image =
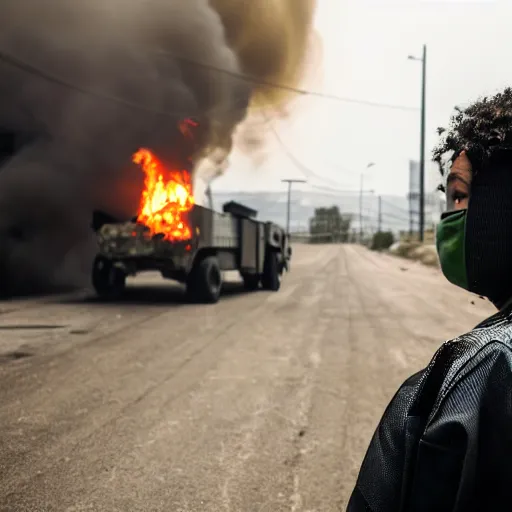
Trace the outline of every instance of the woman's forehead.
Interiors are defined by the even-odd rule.
[[[445,188],[451,183],[457,181],[461,181],[469,186],[472,180],[472,166],[470,161],[465,151],[462,151],[453,161],[449,166],[447,170],[444,174],[443,185]]]
[[[471,173],[472,169],[471,163],[465,151],[462,151],[457,157],[452,164],[450,168],[450,173],[454,172],[458,172]]]

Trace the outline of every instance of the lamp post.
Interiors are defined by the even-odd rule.
[[[421,61],[422,65],[421,98],[421,114],[420,137],[420,170],[419,213],[419,234],[420,242],[424,242],[425,212],[425,160],[425,127],[426,117],[425,112],[426,108],[426,72],[427,50],[426,45],[424,44],[421,58],[410,55],[408,57],[409,60]]]
[[[359,210],[359,243],[362,243],[363,235],[363,192],[364,178],[364,174],[367,170],[375,165],[375,162],[370,162],[361,173],[360,178],[360,187]]]

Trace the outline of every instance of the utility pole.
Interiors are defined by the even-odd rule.
[[[306,180],[294,179],[283,179],[282,182],[288,184],[287,210],[287,224],[286,229],[288,237],[289,237],[290,233],[290,220],[291,194],[292,184],[295,183],[304,183],[308,182]]]
[[[424,242],[425,216],[425,147],[426,125],[426,74],[427,48],[424,43],[421,59],[413,56],[407,57],[411,60],[416,60],[422,63],[421,97],[421,114],[420,137],[420,170],[419,211],[419,238],[420,242]]]
[[[409,236],[412,241],[413,231],[413,214],[412,203],[412,199],[409,199]]]
[[[360,181],[360,188],[359,209],[359,243],[362,243],[363,235],[363,178],[364,180],[363,175],[361,172]]]
[[[423,45],[422,66],[422,93],[421,100],[421,130],[420,153],[420,224],[419,228],[420,242],[424,242],[425,218],[425,151],[426,117],[426,62],[427,54],[426,45]]]
[[[364,170],[360,177],[360,186],[359,209],[359,243],[362,243],[363,237],[363,190],[364,190],[363,186],[364,180]],[[365,171],[374,166],[376,164],[373,162],[369,162],[365,168]]]
[[[377,232],[379,233],[382,232],[382,198],[379,194],[378,199],[378,228]]]

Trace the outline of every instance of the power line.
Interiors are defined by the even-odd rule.
[[[164,55],[168,55],[175,59],[195,66],[200,67],[225,74],[241,80],[260,85],[266,86],[270,88],[284,90],[306,96],[310,96],[337,101],[342,102],[358,104],[375,107],[384,108],[407,111],[419,111],[419,107],[406,106],[349,98],[322,92],[309,90],[268,81],[260,79],[256,77],[241,73],[235,72],[190,59],[178,56],[174,56],[166,52],[158,52]]]
[[[197,61],[174,55],[164,52],[157,52],[157,53],[171,57],[177,60],[188,64],[231,76],[240,80],[275,89],[284,90],[305,96],[309,96],[342,102],[357,104],[375,107],[406,111],[418,111],[418,107],[412,107],[382,103],[343,97],[335,95],[313,91],[271,82],[263,80],[253,76],[235,72]],[[109,95],[102,92],[84,88],[43,70],[21,59],[15,57],[4,51],[0,51],[0,60],[5,62],[24,71],[38,76],[52,82],[84,94],[86,94],[106,100],[153,113],[162,115],[177,115],[178,113],[165,112],[138,104],[118,97]]]
[[[305,165],[296,157],[285,143],[277,131],[274,125],[270,124],[270,129],[272,132],[286,155],[297,168],[305,177],[329,183],[330,186],[336,182],[318,174],[310,168]],[[262,116],[267,122],[271,122],[271,121],[266,114],[262,112]],[[337,190],[333,188],[329,189],[336,192],[349,192],[345,190]],[[310,185],[313,188],[321,188],[321,187]]]
[[[328,184],[328,186],[321,186],[309,184],[310,188],[337,193],[359,193],[359,190],[351,190],[340,188],[336,188],[332,186],[333,182],[337,187],[342,187],[344,186],[340,183],[318,174],[310,168],[302,163],[293,153],[285,143],[275,127],[271,122],[267,115],[262,111],[262,116],[270,125],[270,129],[272,132],[286,155],[302,174],[309,179],[314,179]],[[362,191],[366,193],[369,191]]]
[[[382,204],[390,207],[407,215],[409,215],[409,210],[396,205],[385,200],[382,200]]]
[[[403,222],[408,222],[409,218],[407,214],[401,215],[396,215],[382,210],[381,213],[382,216],[387,218],[392,219]],[[371,208],[367,208],[363,211],[376,217],[378,217],[379,212],[377,207],[377,212],[376,212]]]
[[[356,189],[340,189],[332,187],[323,186],[309,185],[312,188],[320,191],[338,195],[341,194],[360,194],[360,190]],[[367,195],[369,194],[373,194],[373,191],[372,191],[367,190],[362,192]]]
[[[180,112],[171,112],[153,108],[115,96],[107,94],[101,91],[91,89],[82,87],[75,84],[49,72],[43,70],[20,59],[14,57],[0,50],[0,60],[16,68],[43,79],[82,94],[122,105],[131,108],[144,111],[153,114],[171,117],[175,117],[188,116],[192,115],[198,117],[197,113],[195,114]],[[238,109],[226,109],[225,112],[233,112]],[[246,99],[241,99],[240,102],[242,107],[242,102],[247,103]],[[212,109],[206,113],[216,110]]]
[[[382,212],[382,216],[385,218],[396,220],[402,222],[407,223],[409,222],[409,218],[404,216],[402,217],[401,217],[384,212]]]
[[[315,172],[305,165],[292,153],[288,147],[284,142],[277,131],[275,126],[271,125],[270,128],[280,145],[282,149],[287,156],[297,168],[305,177],[310,178],[323,180],[323,178],[315,173]],[[268,121],[268,117],[262,112],[263,117]]]

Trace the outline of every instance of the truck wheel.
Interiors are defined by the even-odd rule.
[[[258,289],[259,288],[260,280],[260,275],[258,274],[244,274],[246,273],[242,274],[243,284],[244,282],[244,288],[249,291],[254,291]]]
[[[281,276],[279,268],[278,256],[277,252],[273,251],[268,251],[265,258],[263,275],[262,278],[262,285],[265,290],[274,291],[278,291],[280,288],[281,280]]]
[[[116,298],[120,296],[124,290],[126,281],[126,276],[122,270],[113,266],[112,261],[100,256],[95,259],[93,266],[92,283],[94,288],[99,297],[106,298]]]
[[[196,273],[195,271],[191,271],[187,278],[186,283],[186,295],[189,301],[194,302],[197,300],[196,281]]]
[[[222,286],[222,275],[217,258],[214,256],[209,256],[200,261],[197,266],[193,271],[187,284],[187,290],[190,297],[204,303],[217,303],[220,297]]]

